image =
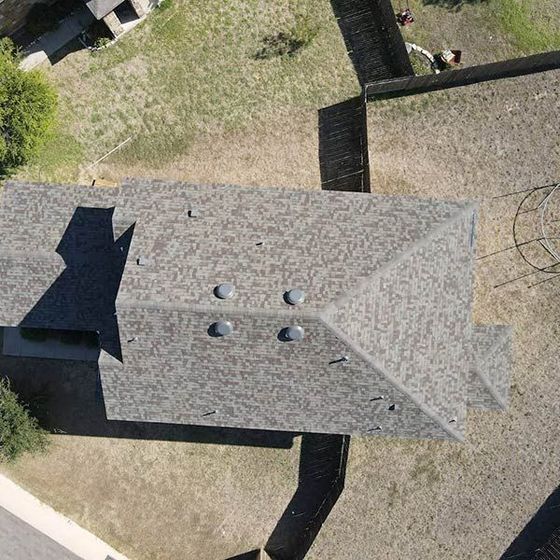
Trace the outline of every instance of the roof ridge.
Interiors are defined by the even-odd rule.
[[[60,254],[55,251],[27,251],[25,252],[21,250],[4,250],[0,247],[0,259],[11,259],[15,260],[19,259],[28,261],[32,257],[37,260],[40,260],[44,262],[58,263],[59,261],[66,266],[64,260]]]
[[[349,291],[339,296],[326,305],[321,312],[321,316],[326,316],[334,311],[339,307],[345,304],[357,294],[372,281],[375,277],[379,276],[387,271],[410,256],[418,250],[428,245],[433,239],[437,235],[443,231],[465,214],[479,208],[477,202],[470,202],[458,208],[456,212],[446,219],[420,239],[412,244],[403,251],[380,267],[371,274],[362,280],[353,288]]]
[[[141,309],[154,310],[158,309],[184,312],[205,313],[216,313],[216,315],[226,315],[229,313],[233,313],[250,317],[254,316],[267,317],[290,317],[316,320],[320,318],[320,308],[314,308],[305,310],[292,308],[279,309],[269,308],[250,307],[235,305],[224,305],[220,306],[208,304],[199,304],[166,302],[154,300],[132,301],[119,301],[117,297],[117,317],[121,309]]]
[[[477,376],[488,391],[491,395],[496,401],[502,410],[504,410],[507,408],[507,404],[501,396],[497,392],[494,387],[485,374],[481,372],[478,368],[475,368],[475,372]]]
[[[419,399],[399,381],[385,371],[368,352],[364,350],[358,345],[338,327],[328,321],[326,317],[320,315],[319,320],[337,337],[350,347],[349,348],[382,374],[388,382],[392,385],[400,392],[404,394],[425,414],[454,439],[462,442],[466,437],[454,429],[427,405]]]

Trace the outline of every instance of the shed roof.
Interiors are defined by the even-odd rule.
[[[100,20],[112,11],[125,0],[84,0],[85,3],[96,18],[96,19]]]

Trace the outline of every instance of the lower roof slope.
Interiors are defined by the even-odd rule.
[[[310,432],[374,433],[381,431],[387,435],[415,437],[449,437],[428,409],[424,410],[404,393],[400,391],[358,353],[354,352],[318,318],[298,314],[289,316],[272,313],[251,315],[240,309],[227,313],[235,328],[234,334],[223,337],[208,337],[207,328],[217,317],[212,308],[181,309],[138,304],[132,307],[119,308],[119,322],[123,343],[123,364],[107,356],[103,357],[100,365],[107,416],[112,419],[179,423]],[[290,318],[306,330],[304,342],[294,344],[281,341],[277,336]],[[340,356],[347,356],[348,362],[340,362]]]
[[[474,360],[469,376],[469,393],[468,406],[473,408],[492,409],[506,409],[509,399],[509,382],[511,366],[512,340],[512,334],[511,327],[502,325],[487,326],[478,325],[473,328],[473,354]]]

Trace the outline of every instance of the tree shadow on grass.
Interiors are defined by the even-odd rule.
[[[458,12],[466,5],[487,4],[489,0],[422,0],[422,3],[427,6],[436,6],[444,8],[454,12]]]

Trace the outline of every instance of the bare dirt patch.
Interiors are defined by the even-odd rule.
[[[557,485],[560,475],[560,428],[557,422],[560,393],[556,377],[560,331],[558,327],[560,279],[529,288],[531,277],[496,289],[492,286],[532,271],[514,250],[477,262],[474,319],[480,323],[514,325],[514,361],[510,409],[505,412],[470,412],[466,444],[353,438],[345,491],[311,551],[310,559],[368,558],[410,560],[442,558],[453,560],[498,558]],[[560,181],[560,145],[556,131],[559,125],[558,72],[473,87],[450,92],[369,105],[369,138],[374,192],[449,198],[469,198],[481,201],[477,246],[480,256],[512,245],[512,221],[522,196],[492,200],[493,196]]]
[[[81,180],[87,183],[95,176],[120,181],[126,177],[145,177],[174,180],[182,180],[197,183],[228,183],[259,186],[280,186],[294,188],[320,188],[318,153],[317,110],[305,110],[279,111],[275,114],[252,121],[249,127],[239,131],[207,133],[196,138],[186,152],[160,167],[136,163],[121,162],[119,158],[105,165],[101,164],[95,169],[82,172]]]

